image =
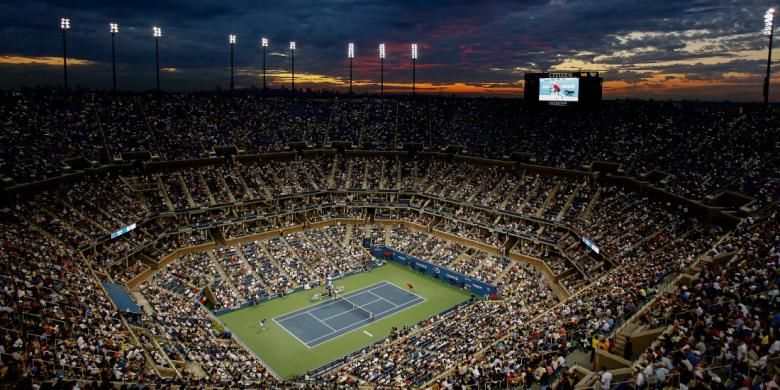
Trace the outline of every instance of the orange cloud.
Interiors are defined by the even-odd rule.
[[[478,85],[459,82],[451,83],[432,83],[423,82],[415,84],[416,92],[423,93],[471,94],[522,94],[524,89],[517,84],[501,83],[497,84],[485,83]],[[385,91],[391,93],[408,93],[412,88],[412,83],[385,83]]]
[[[303,72],[295,72],[295,78],[296,84],[324,84],[334,86],[348,86],[348,80],[338,77],[321,74],[308,73]],[[274,84],[286,84],[290,82],[292,77],[292,73],[284,70],[273,69],[266,72],[270,82]],[[262,71],[251,69],[242,68],[237,70],[237,74],[241,76],[246,76],[259,79],[262,79]],[[363,85],[357,79],[353,83],[354,86]]]
[[[625,96],[634,96],[639,92],[648,96],[674,96],[681,92],[689,92],[693,90],[705,90],[722,91],[729,88],[749,86],[750,73],[738,72],[725,72],[720,78],[706,79],[692,79],[681,73],[665,73],[657,72],[638,82],[632,84],[622,80],[612,80],[604,81],[603,86],[604,95],[616,97]]]
[[[443,83],[417,82],[416,91],[420,93],[474,94],[516,94],[523,93],[522,80],[515,83],[497,83],[485,82],[467,83],[463,82]],[[347,78],[322,74],[296,72],[295,76],[296,86],[315,85],[326,87],[347,88],[349,83]],[[276,69],[266,71],[271,84],[284,85],[290,83],[292,74],[288,71]],[[387,93],[410,93],[412,88],[412,83],[385,82],[384,86]],[[377,81],[369,80],[353,80],[353,87],[373,87],[375,92],[379,92],[380,85]],[[243,68],[236,71],[240,76],[262,79],[262,72],[254,69]]]
[[[62,66],[63,62],[62,57],[51,57],[43,56],[39,57],[21,56],[0,56],[0,64],[17,65],[34,65],[57,66]],[[95,62],[84,59],[72,58],[68,57],[68,65],[78,66],[93,65]]]

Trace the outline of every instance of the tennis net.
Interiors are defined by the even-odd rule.
[[[352,310],[356,310],[366,315],[369,319],[373,319],[374,318],[374,314],[370,311],[361,306],[354,303],[346,299],[339,295],[338,295],[334,298],[338,301],[342,302],[352,308]]]

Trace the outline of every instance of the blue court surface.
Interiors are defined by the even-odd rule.
[[[384,281],[341,296],[341,299],[327,301],[274,318],[274,321],[308,347],[311,348],[344,334],[409,308],[426,300],[389,282]]]

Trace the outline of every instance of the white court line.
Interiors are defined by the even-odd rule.
[[[323,321],[307,312],[308,315],[316,320],[330,329],[335,332],[336,330]]]
[[[375,317],[379,316],[393,310],[399,309],[390,315],[391,316],[398,313],[403,311],[408,308],[414,306],[419,303],[426,300],[423,298],[419,298],[422,300],[415,299],[404,304],[387,310],[374,315]],[[312,343],[321,339],[336,333],[340,332],[345,329],[349,328],[367,321],[371,321],[373,319],[368,319],[362,320],[351,324],[336,331],[319,337],[308,341]],[[333,338],[336,338],[348,333],[350,332],[345,332]],[[353,328],[358,329],[363,325]],[[407,305],[409,307],[403,307]],[[379,319],[384,319],[383,317]]]
[[[408,291],[398,286],[391,282],[386,282],[386,283],[395,287],[401,290],[417,297],[424,300],[423,301],[427,300],[425,298],[419,295],[418,295],[412,291]]]
[[[338,302],[334,298],[329,301],[317,303],[290,313],[280,316],[273,318],[276,320],[283,322],[287,320],[307,313],[312,310],[329,306]],[[373,287],[382,284],[391,284],[391,283],[384,281],[368,286],[347,295],[349,297],[358,295],[367,291],[362,291],[364,290],[371,291],[371,287],[376,288],[382,287]]]
[[[346,311],[340,313],[320,320],[320,319],[310,314],[312,317],[316,318],[321,321],[325,321],[342,315],[350,312],[355,310],[359,310],[359,308],[353,308]],[[366,306],[372,303],[378,302],[379,301],[383,299],[379,299],[372,301],[368,302],[361,306]],[[351,304],[355,305],[357,305],[351,302],[350,302]],[[368,310],[363,309],[367,312]]]
[[[288,333],[294,337],[300,342],[306,346],[310,349],[312,348],[308,343],[304,342],[288,329],[285,326],[281,325],[274,317],[273,321],[276,322],[279,327],[283,329]]]
[[[309,312],[313,310],[326,307],[338,303],[335,299],[325,303],[321,302],[288,314],[274,318],[273,320],[299,341],[310,349],[320,344],[312,345],[317,341],[348,329],[346,332],[337,335],[331,339],[337,338],[354,330],[361,328],[363,324],[370,321],[383,319],[378,317],[391,311],[397,310],[384,318],[389,317],[427,300],[425,298],[404,289],[393,283],[386,281],[382,281],[358,290],[351,293],[346,296],[342,296],[344,299],[358,296],[365,293],[369,293],[395,306],[394,307],[379,313],[375,313],[373,318],[367,318],[311,340],[304,342],[283,325],[281,323],[304,314],[308,314],[312,317],[332,330],[333,328]],[[417,298],[398,305],[372,292],[387,285],[390,285]],[[357,309],[352,309],[336,315],[341,315]],[[377,302],[373,300],[371,303]]]
[[[328,306],[338,302],[334,299],[332,297],[330,301],[322,302],[317,303],[291,313],[276,317],[277,319],[282,318],[278,321],[285,321],[288,319],[293,318],[306,313],[310,310]],[[363,288],[347,295],[351,297],[367,291],[362,291],[369,289],[382,287],[383,286],[374,287],[381,284],[387,284],[390,282],[382,281],[369,286]]]
[[[396,304],[395,303],[384,298],[380,296],[373,293],[373,292],[370,291],[368,292],[383,301],[387,302],[395,307],[396,307],[400,306]]]

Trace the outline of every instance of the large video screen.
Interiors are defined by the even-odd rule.
[[[579,95],[579,78],[541,78],[539,81],[539,101],[552,101],[577,102]]]

